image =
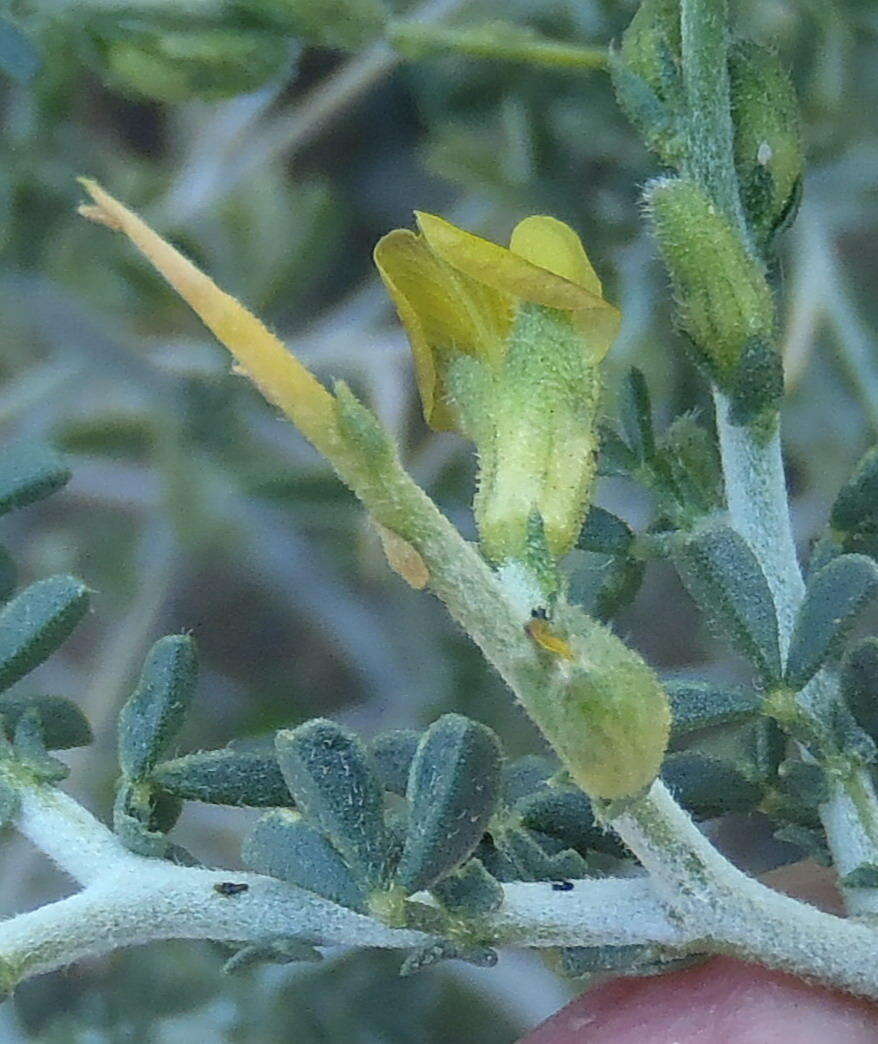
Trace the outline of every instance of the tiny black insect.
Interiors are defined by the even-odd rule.
[[[531,610],[531,615],[532,619],[548,621],[548,612],[546,608],[542,607],[538,607]]]
[[[222,882],[214,885],[214,890],[221,895],[226,896],[234,896],[249,890],[249,885],[245,883],[226,882]]]
[[[556,891],[571,891],[574,887],[572,882],[567,880],[561,880],[552,882],[552,889]]]

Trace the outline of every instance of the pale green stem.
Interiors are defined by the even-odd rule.
[[[776,604],[782,657],[786,658],[795,618],[805,591],[793,537],[778,431],[765,441],[756,436],[750,427],[734,425],[729,418],[729,402],[721,392],[715,391],[716,414],[728,506],[732,524],[741,533],[759,560]],[[868,770],[851,764],[849,769],[829,772],[830,800],[819,809],[837,870],[841,878],[863,864],[878,866],[878,801]],[[850,913],[860,915],[878,915],[878,889],[847,888],[844,895]],[[833,683],[821,672],[801,695],[802,707],[815,697],[823,702],[838,696],[825,688]]]
[[[575,73],[606,69],[608,62],[608,51],[604,48],[575,46],[534,36],[530,37],[516,26],[495,25],[466,29],[450,29],[435,25],[402,22],[390,24],[388,39],[406,57],[418,59],[431,55],[458,54],[484,59],[516,62]]]

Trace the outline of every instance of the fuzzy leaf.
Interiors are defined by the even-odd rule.
[[[849,632],[859,614],[878,590],[878,566],[873,560],[862,555],[843,555],[834,559],[810,578],[804,600],[799,610],[791,641],[786,672],[786,683],[797,690],[802,688],[826,661],[838,655]]]
[[[151,792],[148,786],[123,782],[117,792],[113,810],[113,829],[121,841],[130,851],[148,858],[164,858],[168,847],[168,842],[163,830],[157,828],[159,824],[153,822],[154,809]]]
[[[633,366],[627,374],[620,391],[618,406],[619,418],[626,441],[640,461],[649,461],[655,457],[655,446],[650,395],[643,373]]]
[[[369,744],[367,749],[377,772],[385,789],[400,796],[405,796],[411,763],[422,734],[415,730],[406,729],[392,731],[375,737]]]
[[[39,581],[29,586],[0,610],[0,690],[6,689],[48,658],[65,640],[85,613],[88,606],[89,594],[87,588],[75,578],[61,575]]]
[[[436,721],[422,737],[411,766],[407,791],[410,813],[407,837],[397,872],[397,880],[410,894],[426,888],[457,867],[472,853],[482,837],[499,798],[502,754],[497,736],[487,727],[456,714],[448,714]]]
[[[385,826],[383,790],[376,771],[357,737],[347,730],[327,719],[314,719],[293,730],[279,732],[276,737],[276,749],[280,769],[297,806],[313,826],[326,835],[347,862],[355,874],[373,888],[385,884],[389,872],[388,861],[392,845]]]
[[[197,662],[194,641],[186,635],[170,635],[157,641],[147,655],[137,688],[121,710],[118,727],[119,759],[123,773],[132,780],[141,780],[148,775],[173,742],[182,726],[194,692],[197,676]]]
[[[151,781],[168,793],[184,799],[222,805],[260,807],[291,806],[293,802],[273,752],[259,752],[222,749],[191,754],[158,764],[150,776]]]
[[[866,531],[874,531],[878,526],[878,447],[873,447],[861,459],[850,477],[839,492],[831,511],[830,520],[833,528],[846,533],[856,533]]]
[[[47,496],[65,484],[70,479],[70,471],[55,451],[40,443],[21,443],[5,448],[0,459],[0,516],[15,508],[22,507]]]
[[[576,544],[577,548],[595,553],[617,556],[626,554],[630,548],[633,538],[633,531],[624,521],[605,509],[592,505]]]
[[[878,637],[868,637],[849,649],[842,663],[841,676],[841,690],[848,707],[857,723],[873,740],[878,739]]]
[[[16,790],[4,781],[0,781],[0,829],[13,821],[19,810],[20,804],[19,796]]]
[[[13,594],[17,585],[18,579],[18,571],[15,562],[9,553],[5,548],[0,547],[0,603],[6,602]]]
[[[514,809],[523,826],[556,839],[582,855],[594,849],[618,856],[626,851],[614,835],[604,830],[596,821],[589,798],[582,790],[573,786],[548,785],[519,800]]]
[[[11,738],[17,724],[22,715],[34,707],[39,715],[45,747],[49,750],[73,748],[90,744],[93,738],[90,726],[79,707],[67,698],[55,696],[26,696],[7,693],[0,695],[0,714],[7,737]]]
[[[671,703],[672,719],[671,737],[675,740],[700,729],[746,721],[758,714],[762,703],[761,697],[751,690],[709,684],[701,682],[669,681],[664,683]]]
[[[469,919],[495,912],[502,905],[504,894],[501,885],[485,868],[479,859],[474,858],[469,860],[457,871],[436,882],[431,889],[434,896],[447,912]]]
[[[245,842],[243,849],[243,857],[248,866],[256,871],[279,879],[361,912],[365,910],[365,896],[351,869],[326,837],[307,823],[299,813],[286,809],[276,809],[262,816]]]
[[[692,751],[670,754],[665,760],[662,770],[662,778],[679,802],[697,818],[710,818],[732,812],[750,811],[759,805],[765,789],[739,770],[734,763]]]
[[[770,685],[779,681],[782,675],[776,613],[770,589],[757,559],[743,538],[727,525],[715,524],[696,531],[674,548],[674,560],[682,580],[692,596],[706,614],[709,622],[717,634],[728,638],[752,663],[765,683]]]
[[[493,949],[483,946],[467,946],[455,940],[442,939],[411,952],[404,961],[400,970],[400,977],[407,977],[445,960],[459,959],[480,967],[493,967],[497,962],[497,953]]]
[[[251,944],[236,951],[224,964],[222,970],[224,974],[236,974],[255,965],[268,963],[279,964],[287,964],[299,962],[316,963],[322,961],[323,956],[314,946],[294,938],[281,937],[281,938],[267,940],[263,943]]]

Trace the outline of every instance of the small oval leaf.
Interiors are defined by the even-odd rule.
[[[187,635],[170,635],[157,641],[147,655],[137,688],[120,711],[118,729],[119,761],[123,773],[133,781],[145,778],[168,749],[182,726],[194,692],[197,676],[197,661],[194,641]]]
[[[756,668],[764,682],[769,685],[780,681],[782,675],[776,612],[770,589],[758,561],[743,537],[727,525],[713,524],[696,531],[675,546],[673,555],[680,577],[694,599],[705,613],[714,632],[730,641]]]
[[[291,806],[293,802],[273,752],[244,751],[224,749],[195,753],[161,763],[153,771],[149,779],[169,794],[180,798],[218,805],[261,807]]]
[[[698,681],[668,681],[664,682],[670,700],[672,716],[671,736],[672,742],[700,729],[747,721],[759,713],[762,703],[762,697],[754,691],[730,686],[720,686]]]
[[[50,494],[64,485],[70,479],[70,471],[58,454],[48,446],[40,443],[21,443],[5,448],[0,461],[0,516],[13,509],[25,506]]]
[[[22,715],[32,708],[38,712],[41,724],[44,743],[47,750],[68,749],[91,744],[93,737],[89,723],[78,706],[67,698],[49,695],[24,696],[7,693],[0,695],[0,714],[7,737],[11,739],[17,724]]]
[[[6,689],[48,658],[66,639],[88,609],[89,593],[85,585],[75,578],[61,575],[42,580],[29,586],[0,610],[0,690]]]
[[[335,723],[325,719],[314,719],[293,730],[281,731],[276,735],[276,749],[279,766],[297,806],[313,826],[326,835],[354,872],[372,888],[385,884],[389,873],[388,863],[393,845],[385,826],[383,788],[368,756],[356,736]]]
[[[364,894],[345,861],[324,835],[314,829],[296,812],[285,809],[276,809],[262,816],[245,842],[243,848],[243,859],[252,869],[295,885],[355,910],[364,911],[366,903]]]
[[[878,566],[873,560],[862,555],[846,554],[834,559],[809,578],[804,600],[799,610],[791,641],[786,673],[786,684],[797,690],[803,688],[826,661],[840,654],[844,642],[858,615],[878,591]]]
[[[487,727],[456,714],[448,714],[437,720],[423,735],[411,765],[407,793],[410,811],[407,836],[397,872],[397,880],[410,894],[430,886],[460,865],[474,850],[483,836],[500,795],[502,754],[497,736]]]

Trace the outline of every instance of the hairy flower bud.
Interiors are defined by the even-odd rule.
[[[734,143],[735,160],[743,202],[749,222],[761,244],[767,242],[772,234],[789,223],[795,214],[800,196],[804,161],[798,105],[792,82],[775,53],[748,41],[742,41],[733,46],[729,53],[729,70],[735,134]]]
[[[771,343],[774,320],[774,303],[762,266],[747,251],[742,239],[700,186],[687,178],[671,178],[654,181],[646,193],[651,220],[673,283],[683,328],[691,339],[700,358],[720,385],[729,387],[733,382],[746,345],[754,339]]]

